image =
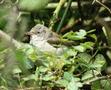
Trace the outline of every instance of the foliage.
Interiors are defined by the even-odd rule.
[[[81,12],[81,5],[75,6],[79,8],[71,6],[63,21],[64,22],[60,22],[62,18],[61,14],[62,15],[64,11],[63,5],[59,3],[60,5],[59,9],[54,10],[51,6],[50,10],[46,5],[49,3],[49,0],[37,0],[33,1],[27,0],[21,0],[18,2],[15,0],[8,0],[0,3],[4,6],[0,6],[0,28],[5,32],[11,36],[12,38],[16,39],[21,46],[19,48],[13,45],[13,39],[10,43],[0,37],[0,90],[21,90],[21,89],[25,90],[29,89],[30,90],[44,90],[44,88],[48,90],[52,90],[57,88],[57,90],[86,90],[84,86],[85,84],[86,86],[90,85],[92,90],[98,90],[102,89],[106,90],[110,90],[110,85],[111,81],[109,79],[111,74],[107,74],[106,70],[111,61],[110,60],[111,51],[110,50],[110,45],[108,42],[110,38],[108,35],[110,34],[109,29],[111,28],[109,24],[105,23],[106,21],[103,19],[110,16],[109,13],[107,16],[101,17],[101,16],[107,8],[93,6],[92,3],[90,6],[90,1],[88,0],[88,4],[82,5],[83,9]],[[58,33],[63,41],[73,42],[73,45],[62,45],[62,43],[54,46],[58,47],[63,47],[64,50],[62,54],[58,54],[49,52],[42,51],[38,48],[26,42],[30,40],[28,40],[27,35],[25,38],[25,33],[29,31],[34,25],[40,23],[41,23],[47,26],[51,29],[56,32],[57,28],[61,25],[60,31]],[[75,3],[81,4],[81,2],[72,0]],[[90,13],[87,9],[88,6],[92,10]],[[55,0],[50,3],[55,3],[60,0]],[[105,29],[108,33],[103,31],[103,25]],[[94,8],[97,11],[93,11]],[[101,24],[102,20],[104,22]],[[56,14],[56,10],[58,10]]]

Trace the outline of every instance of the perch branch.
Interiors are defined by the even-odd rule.
[[[16,48],[20,48],[21,47],[21,43],[17,41],[4,32],[1,30],[0,31],[0,39],[5,42],[15,46]]]
[[[96,77],[90,80],[84,81],[83,84],[89,84],[93,82],[98,80],[102,80],[111,78],[111,75],[108,76]]]
[[[58,18],[59,13],[61,9],[64,5],[66,1],[67,0],[60,0],[60,2],[58,3],[56,8],[53,14],[53,16],[50,22],[50,26],[49,29],[52,30],[52,28],[57,20]],[[52,6],[52,5],[51,4],[51,6]]]
[[[46,8],[47,9],[52,9],[57,8],[57,7],[59,3],[49,3]],[[92,3],[93,2],[87,1],[81,1],[81,6],[87,5]],[[78,7],[78,3],[76,2],[72,2],[71,7],[72,8],[77,8]],[[110,8],[111,6],[111,1],[106,1],[101,4],[108,5]],[[93,5],[100,6],[100,4],[98,3],[93,3]],[[67,4],[69,3],[66,2],[63,7],[67,7]]]
[[[72,1],[73,0],[69,0],[68,5],[67,3],[67,8],[66,8],[62,18],[60,23],[58,27],[56,32],[59,33],[60,30],[66,17],[68,11],[71,5]]]
[[[108,10],[111,15],[111,11],[110,8],[109,8],[104,4],[99,1],[100,0],[95,0],[95,2],[96,2],[102,6],[107,10]]]

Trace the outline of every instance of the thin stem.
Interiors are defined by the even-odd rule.
[[[81,0],[77,0],[79,13],[80,13],[81,20],[83,23],[84,17],[82,10],[81,1]]]
[[[1,0],[3,1],[0,1],[0,4],[3,4],[5,0]]]
[[[50,25],[49,29],[52,30],[52,28],[57,20],[58,18],[59,13],[61,9],[64,5],[66,1],[67,0],[60,0],[60,1],[57,6],[53,14],[53,16],[51,20],[49,25]],[[52,5],[51,4],[51,6],[52,6]]]
[[[72,1],[73,0],[69,0],[68,4],[66,8],[61,21],[58,27],[56,32],[59,33],[60,30],[66,17],[69,7],[70,8]]]
[[[96,77],[90,80],[84,81],[83,84],[89,84],[93,82],[98,80],[102,80],[106,79],[111,78],[111,75],[108,76]]]
[[[102,6],[109,11],[110,15],[111,14],[111,10],[105,5],[98,0],[94,0]]]

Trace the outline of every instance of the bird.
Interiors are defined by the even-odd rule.
[[[61,39],[60,41],[60,35],[57,34],[51,30],[49,30],[49,28],[41,24],[39,24],[35,25],[28,33],[27,31],[27,35],[31,36],[30,37],[30,39],[29,43],[34,46],[38,48],[39,48],[40,51],[49,52],[59,54],[63,52],[64,51],[62,47],[63,46],[56,48],[58,47],[55,47],[51,44],[56,44],[60,43]]]

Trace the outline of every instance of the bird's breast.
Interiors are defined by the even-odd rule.
[[[39,39],[31,38],[30,43],[31,44],[38,48],[42,51],[52,52],[56,52],[56,48],[51,45],[46,41],[48,40],[44,40],[40,38],[41,39],[37,38]]]

